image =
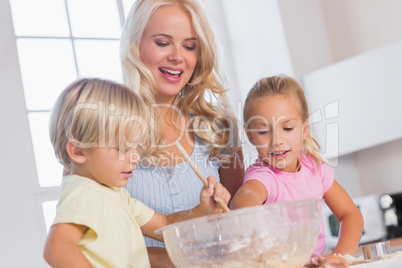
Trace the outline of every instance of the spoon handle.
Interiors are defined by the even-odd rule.
[[[184,158],[189,164],[194,171],[201,180],[205,186],[206,187],[208,187],[208,182],[206,178],[198,168],[192,160],[188,154],[184,149],[178,141],[175,145],[177,149],[181,154]],[[224,202],[221,199],[217,201],[218,205],[222,208],[224,212],[229,212],[230,210]]]

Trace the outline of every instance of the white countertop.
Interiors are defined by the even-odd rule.
[[[389,254],[383,257],[382,259],[370,262],[352,265],[349,266],[352,268],[401,268],[402,266],[402,251],[396,251],[394,252]],[[363,259],[361,255],[358,259]]]
[[[367,263],[359,264],[355,265],[351,265],[350,268],[401,268],[402,266],[402,258],[396,258],[394,259],[387,259],[375,261]]]

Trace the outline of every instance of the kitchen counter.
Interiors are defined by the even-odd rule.
[[[390,239],[390,242],[391,252],[393,252],[397,251],[402,250],[402,237],[398,238]],[[360,245],[356,251],[355,256],[358,257],[358,256],[362,255],[362,250]]]
[[[349,266],[352,268],[401,268],[402,266],[402,251],[397,251],[383,257],[382,259],[370,262],[353,265]]]
[[[397,250],[402,250],[402,237],[398,238],[392,239],[390,241],[391,251],[393,252]]]
[[[402,266],[402,258],[394,258],[396,259],[392,259],[380,260],[367,263],[354,265],[350,266],[352,268],[401,268]]]
[[[360,264],[351,265],[351,267],[356,268],[401,268],[402,266],[402,238],[398,238],[390,240],[391,254],[390,254],[379,260]],[[360,246],[356,252],[355,256],[362,259],[363,258],[362,254],[362,250]]]

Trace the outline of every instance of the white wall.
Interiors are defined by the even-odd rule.
[[[363,193],[361,185],[360,175],[358,172],[356,157],[356,153],[345,155],[339,159],[333,160],[335,159],[329,159],[330,164],[336,163],[335,168],[335,178],[342,187],[344,187],[352,198],[361,196]]]
[[[335,0],[321,0],[323,11],[332,51],[332,56],[335,62],[341,60],[357,55],[357,54],[371,50],[402,39],[402,29],[401,25],[402,21],[402,1],[398,0]]]
[[[44,222],[40,208],[40,196],[33,193],[39,193],[39,189],[35,166],[25,103],[17,58],[14,33],[12,26],[8,1],[0,1],[0,82],[1,93],[0,102],[0,169],[1,173],[0,202],[1,219],[0,224],[0,267],[46,267],[42,257],[43,244],[46,232],[44,226]]]
[[[328,110],[332,103],[337,102],[332,115],[339,121],[339,125],[335,132],[338,137],[330,141],[327,137],[329,132],[325,120],[317,124],[316,132],[321,145],[336,143],[327,153],[329,157],[343,155],[402,138],[402,125],[396,123],[402,113],[401,101],[402,97],[402,85],[400,81],[402,66],[402,40],[363,53],[312,72],[303,76],[303,83],[309,105],[312,111],[325,106],[325,118],[329,117]]]
[[[305,74],[326,66],[333,63],[331,47],[329,40],[329,34],[327,30],[320,0],[305,0],[301,1],[289,0],[280,0],[278,3],[280,7],[285,33],[291,57],[292,66],[294,71],[294,77],[300,81],[301,76]],[[274,38],[269,42],[275,42]]]
[[[402,40],[402,2],[398,0],[339,0],[335,1],[329,0],[322,0],[322,9],[330,43],[333,61],[337,62],[374,49],[378,49],[398,41]],[[382,192],[393,192],[402,191],[402,186],[400,182],[400,175],[396,171],[398,163],[402,163],[401,136],[400,138],[372,148],[363,150],[347,156],[341,156],[338,160],[338,165],[335,169],[338,178],[345,180],[350,180],[350,185],[345,181],[346,188],[352,192],[352,196],[359,193],[356,188],[356,180],[358,180],[361,195]],[[377,92],[369,92],[366,94],[377,94],[387,87],[387,81],[384,80],[383,88],[379,88]],[[400,124],[399,120],[395,119],[389,124]],[[393,89],[400,93],[400,88]],[[350,164],[353,158],[355,165]],[[387,110],[392,111],[391,105]],[[377,124],[373,124],[374,129]]]
[[[359,168],[358,169],[360,179],[360,186],[362,193],[367,194],[382,192],[393,193],[402,191],[402,177],[401,173],[402,153],[402,139],[399,140],[370,148],[365,150],[360,151],[355,154],[356,163]]]

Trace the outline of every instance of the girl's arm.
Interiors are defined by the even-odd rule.
[[[78,247],[78,244],[83,235],[88,229],[86,226],[69,223],[59,223],[54,225],[50,228],[44,251],[44,257],[50,266],[55,267],[93,267]]]
[[[154,215],[149,222],[142,226],[141,228],[143,235],[147,236],[156,240],[163,241],[163,238],[161,234],[155,234],[154,231],[162,227],[175,222],[182,221],[198,217],[207,215],[212,214],[222,213],[223,209],[220,207],[216,201],[219,199],[223,200],[226,205],[230,198],[229,192],[220,183],[216,183],[215,177],[211,176],[207,178],[209,186],[208,188],[203,187],[200,196],[200,204],[190,210],[180,211],[169,215],[165,215],[155,212]]]
[[[230,204],[230,208],[233,209],[255,206],[263,204],[268,198],[268,194],[266,189],[264,185],[260,182],[256,180],[249,180],[241,187],[233,198]]]
[[[335,180],[331,187],[324,195],[324,199],[326,203],[341,224],[340,229],[339,239],[337,244],[335,248],[332,253],[337,253],[343,255],[353,255],[357,248],[361,238],[363,230],[363,223],[364,225],[363,217],[360,211],[345,190]]]
[[[231,162],[222,163],[219,170],[220,180],[223,186],[228,190],[232,197],[234,196],[243,183],[244,173],[244,164],[242,150],[236,152],[233,157],[228,160]]]

